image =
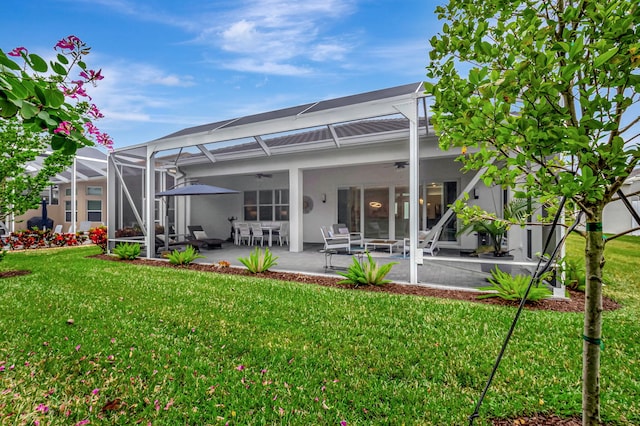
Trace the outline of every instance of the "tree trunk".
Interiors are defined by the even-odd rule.
[[[604,264],[604,243],[602,229],[602,207],[594,207],[594,215],[587,220],[587,234],[585,251],[586,269],[585,307],[583,335],[583,381],[582,404],[583,426],[595,426],[600,424],[600,360],[602,321],[602,268]]]

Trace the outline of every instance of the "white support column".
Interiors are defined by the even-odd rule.
[[[146,236],[145,240],[146,250],[146,257],[151,258],[155,257],[155,223],[154,219],[155,207],[155,163],[154,159],[155,155],[151,147],[147,147],[145,175],[145,201],[146,205],[145,210],[145,220]]]
[[[419,148],[418,125],[418,109],[417,100],[414,99],[408,103],[393,106],[410,121],[409,127],[410,131],[409,136],[409,187],[410,241],[410,284],[418,284],[418,264],[422,264],[422,254],[417,249],[420,212],[419,197]]]
[[[301,169],[293,167],[289,169],[289,210],[290,232],[290,237],[289,252],[303,252],[303,215],[302,208],[303,186],[303,172]]]
[[[107,163],[107,235],[109,240],[115,238],[116,223],[118,223],[118,219],[121,215],[116,214],[116,204],[120,212],[122,212],[121,197],[117,202],[116,197],[116,180],[117,166],[113,158],[114,153],[109,153]]]
[[[78,228],[77,223],[77,160],[74,156],[72,167],[71,190],[71,215],[72,233],[76,232]]]

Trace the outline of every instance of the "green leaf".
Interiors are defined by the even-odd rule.
[[[44,92],[40,86],[36,85],[34,87],[34,91],[38,100],[41,104],[46,104],[46,98]]]
[[[56,89],[46,89],[45,91],[46,101],[46,105],[52,108],[59,108],[63,104],[65,99],[64,94],[60,91]]]
[[[0,65],[2,65],[12,70],[20,70],[21,68],[20,66],[8,57],[6,56],[4,52],[0,49]]]
[[[48,67],[46,61],[44,60],[39,56],[35,54],[29,54],[28,57],[29,58],[31,67],[34,71],[43,73],[47,71]]]
[[[15,116],[18,110],[18,107],[13,103],[12,102],[1,99],[0,100],[0,116],[4,118],[9,118]]]
[[[64,155],[73,155],[76,153],[77,147],[77,143],[73,140],[69,138],[65,138],[64,147],[63,145],[62,151]]]
[[[51,66],[54,72],[60,75],[66,75],[67,73],[67,71],[63,66],[56,62],[51,62]]]
[[[38,113],[38,118],[39,118],[45,122],[48,127],[56,127],[58,123],[54,120],[52,119],[50,115],[47,111],[43,110]]]
[[[594,63],[594,67],[599,67],[610,59],[618,52],[619,48],[617,47],[613,47],[606,52],[602,54],[595,58]]]
[[[36,106],[29,102],[24,101],[22,105],[20,112],[21,116],[25,119],[27,120],[32,118],[38,114],[39,110]]]
[[[57,56],[57,60],[62,64],[67,65],[69,62],[66,56],[62,54],[58,54]]]
[[[26,99],[29,95],[27,88],[23,85],[21,81],[17,79],[12,79],[11,84],[11,88],[10,92],[18,99]]]
[[[67,138],[64,137],[59,135],[60,134],[56,134],[52,136],[51,143],[51,148],[54,150],[59,150],[63,148],[67,139]]]

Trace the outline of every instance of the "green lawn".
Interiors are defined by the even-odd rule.
[[[85,257],[98,252],[96,247],[7,254],[0,269],[31,269],[30,275],[0,280],[0,424],[88,424],[102,424],[207,425],[225,424],[348,425],[382,424],[465,425],[484,384],[516,309],[455,301],[339,290],[310,285],[131,265],[124,262],[107,262]],[[566,416],[579,414],[581,405],[582,314],[525,311],[476,424],[487,426],[489,417],[507,417],[546,411]],[[640,377],[639,320],[638,239],[627,238],[611,243],[606,293],[626,305],[621,310],[605,313],[604,333],[606,345],[602,360],[602,418],[613,424],[640,424]],[[570,253],[581,251],[576,240],[571,240]],[[113,400],[118,409],[103,409]]]

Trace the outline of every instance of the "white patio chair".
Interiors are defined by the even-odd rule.
[[[57,224],[59,225],[56,225],[53,231],[54,234],[61,234],[62,232],[63,226],[61,224]]]
[[[427,253],[434,257],[439,250],[439,239],[441,232],[441,227],[440,229],[427,231],[419,231],[418,236],[418,241],[417,248],[423,249],[423,253]],[[410,238],[404,238],[403,245],[403,257],[405,257],[410,247]]]
[[[248,223],[236,223],[238,235],[237,236],[237,241],[239,245],[242,245],[243,240],[246,240],[247,245],[251,245],[251,229]]]
[[[279,231],[278,232],[278,238],[280,246],[284,245],[283,244],[283,241],[286,241],[287,245],[289,244],[289,236],[290,226],[289,222],[283,222],[280,227]]]
[[[350,232],[350,231],[345,224],[332,224],[332,231],[335,237],[345,237],[349,238],[350,244],[359,244],[360,247],[363,247],[364,242],[362,232]]]
[[[264,233],[262,227],[260,223],[252,222],[251,224],[250,222],[251,234],[251,245],[255,244],[256,240],[260,239],[260,245],[263,246],[264,242]]]
[[[351,246],[350,240],[348,237],[340,236],[336,236],[325,226],[321,226],[320,228],[322,236],[324,243],[324,251],[332,250],[336,250],[341,248],[345,248],[350,254]]]

